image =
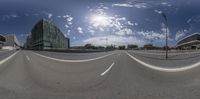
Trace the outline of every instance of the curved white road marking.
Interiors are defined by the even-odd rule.
[[[28,56],[26,56],[27,60],[30,61],[30,57]]]
[[[105,71],[102,73],[101,72],[101,76],[104,76],[107,72],[111,70],[111,69],[114,65],[116,63],[113,62],[109,68]]]
[[[159,53],[147,52],[143,52],[135,51],[131,51],[134,53],[140,54],[144,54],[157,55],[161,55],[161,56],[166,54],[164,53]],[[199,54],[200,52],[185,52],[183,53],[169,53],[169,55],[182,55],[195,54]]]
[[[16,55],[19,51],[18,51],[14,53],[8,57],[0,61],[0,65],[1,65]]]
[[[189,70],[196,67],[200,66],[200,62],[198,62],[194,64],[182,67],[172,68],[164,68],[157,66],[146,63],[138,59],[131,55],[127,52],[126,53],[127,55],[139,63],[145,66],[146,67],[156,70],[166,72],[177,72]]]
[[[107,57],[108,56],[115,54],[116,53],[113,53],[106,55],[95,58],[90,59],[78,60],[67,60],[54,58],[43,55],[33,52],[34,53],[39,56],[45,58],[57,61],[64,62],[86,62],[96,60]]]

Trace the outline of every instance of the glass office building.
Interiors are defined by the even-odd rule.
[[[63,33],[52,23],[49,21],[45,19],[43,19],[37,23],[33,28],[31,32],[31,35],[28,37],[27,42],[27,46],[32,49],[40,50],[51,49],[65,49],[69,48],[69,39],[65,37]]]

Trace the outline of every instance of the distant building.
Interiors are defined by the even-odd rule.
[[[179,49],[187,50],[188,48],[188,50],[191,49],[200,49],[200,33],[194,33],[190,35],[183,38],[177,42],[176,48]]]
[[[5,41],[4,44],[3,49],[7,49],[11,50],[18,49],[20,47],[20,43],[17,38],[15,34],[8,34],[3,37],[5,37]]]
[[[39,50],[58,49],[68,49],[70,46],[69,42],[69,38],[66,38],[62,32],[52,23],[49,21],[45,19],[43,19],[37,23],[33,28],[31,32],[31,35],[27,38],[26,47],[30,49]]]
[[[1,50],[3,46],[5,41],[6,41],[5,37],[1,35],[0,36],[0,48]]]

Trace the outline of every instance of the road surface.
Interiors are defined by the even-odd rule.
[[[17,54],[10,58],[6,61],[0,65],[0,99],[200,99],[200,67],[195,68],[180,72],[165,72],[151,69],[144,66],[133,59],[127,55],[126,51],[116,51],[105,53],[99,53],[89,54],[85,53],[82,55],[74,55],[72,59],[69,58],[74,54],[67,56],[61,58],[61,60],[69,60],[67,61],[59,61],[56,53],[54,58],[53,52],[51,55],[35,52],[29,51],[18,51]],[[70,60],[77,60],[75,61],[68,61]]]

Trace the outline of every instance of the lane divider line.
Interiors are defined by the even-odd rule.
[[[165,68],[153,65],[146,63],[138,59],[131,55],[127,52],[125,53],[131,58],[144,66],[149,68],[155,70],[166,72],[179,72],[189,70],[194,68],[200,66],[200,62],[198,62],[194,64],[182,67],[172,68]]]
[[[16,55],[19,51],[16,52],[11,55],[0,61],[0,65],[1,65]]]
[[[106,55],[95,58],[90,59],[78,60],[67,60],[54,58],[43,55],[33,52],[35,54],[41,57],[45,58],[56,61],[65,62],[87,62],[96,60],[104,58],[114,54],[116,53],[113,53]]]
[[[101,72],[101,76],[103,76],[108,72],[109,72],[114,65],[115,64],[114,61],[111,65],[111,67],[110,65],[108,69],[106,69],[102,74]]]
[[[26,55],[27,60],[30,61],[30,57]]]

